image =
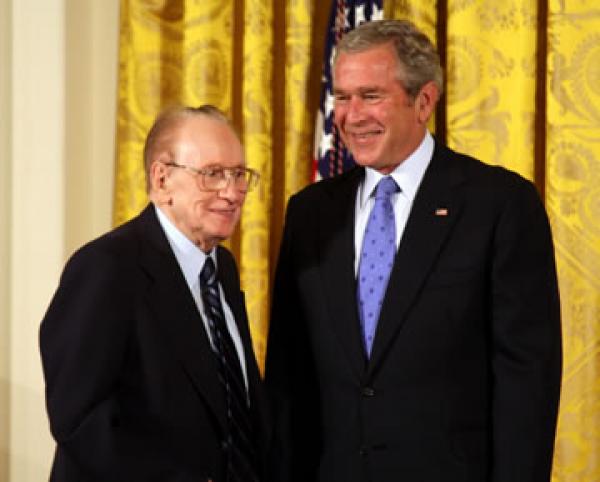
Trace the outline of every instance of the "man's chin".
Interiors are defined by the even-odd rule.
[[[377,159],[372,157],[373,156],[357,155],[356,157],[353,153],[353,158],[356,164],[357,164],[364,167],[373,167],[377,165],[378,164],[378,160]]]
[[[219,243],[224,241],[228,239],[232,236],[235,229],[235,225],[234,227],[229,227],[215,230],[212,234],[211,237],[215,242]]]

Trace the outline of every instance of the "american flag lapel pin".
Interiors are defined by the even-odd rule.
[[[447,208],[437,208],[435,211],[435,215],[438,216],[448,216],[449,213]]]

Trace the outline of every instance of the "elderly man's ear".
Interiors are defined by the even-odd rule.
[[[168,161],[166,154],[165,156],[160,156],[151,164],[149,173],[150,177],[151,191],[152,199],[160,205],[166,204],[170,204],[172,200],[169,178],[169,167],[164,163]]]

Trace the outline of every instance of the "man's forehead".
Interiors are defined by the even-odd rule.
[[[361,84],[361,85],[349,87],[344,88],[344,86],[333,86],[333,92],[334,94],[338,93],[342,93],[350,91],[356,92],[362,94],[372,92],[377,92],[382,90],[385,88],[381,85],[377,84]]]
[[[392,41],[379,43],[370,45],[354,50],[342,50],[336,53],[334,59],[334,66],[338,63],[340,59],[349,58],[367,55],[374,55],[389,56],[395,59],[397,59],[396,50]]]
[[[386,77],[390,75],[396,75],[399,65],[398,61],[394,55],[388,55],[370,50],[365,52],[350,53],[344,57],[340,56],[334,66],[332,79],[334,84],[341,79],[374,76],[374,83],[382,77]]]

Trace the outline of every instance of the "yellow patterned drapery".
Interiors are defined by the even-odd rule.
[[[384,18],[406,19],[410,20],[427,35],[436,44],[436,35],[437,17],[438,13],[435,2],[425,2],[421,0],[384,0]]]
[[[502,165],[519,173],[533,181],[534,172],[534,124],[536,73],[536,28],[537,16],[536,1],[506,2],[449,0],[447,14],[447,119],[447,140],[450,147],[491,163]]]
[[[412,18],[437,44],[446,65],[446,94],[436,115],[436,134],[450,145],[487,162],[504,165],[535,181],[545,199],[554,232],[562,302],[564,342],[564,378],[553,482],[594,482],[600,480],[600,67],[600,8],[592,0],[543,0],[535,3],[529,0],[383,0],[386,17]],[[260,364],[264,357],[271,276],[277,253],[286,199],[310,181],[314,121],[319,94],[323,43],[330,3],[316,0],[121,0],[121,30],[117,160],[114,217],[116,225],[132,217],[146,204],[141,154],[144,136],[158,110],[171,103],[197,104],[211,102],[228,112],[243,138],[249,164],[263,173],[260,188],[248,197],[238,232],[228,243],[239,260],[243,287],[246,292],[254,344]]]
[[[259,0],[245,0],[245,18],[243,34],[242,98],[243,118],[243,136],[247,157],[262,175],[261,186],[256,196],[248,196],[242,212],[241,221],[241,239],[240,260],[241,282],[246,293],[246,304],[252,324],[253,341],[256,354],[260,360],[264,359],[266,347],[266,335],[268,319],[269,269],[269,244],[271,228],[270,210],[272,195],[272,158],[273,146],[272,137],[273,117],[272,102],[273,60],[273,9],[270,3]]]
[[[597,4],[583,0],[566,2],[550,1],[548,20],[547,120],[546,193],[547,206],[552,223],[555,242],[562,301],[564,361],[561,407],[555,457],[553,482],[600,481],[600,33],[600,10]]]

